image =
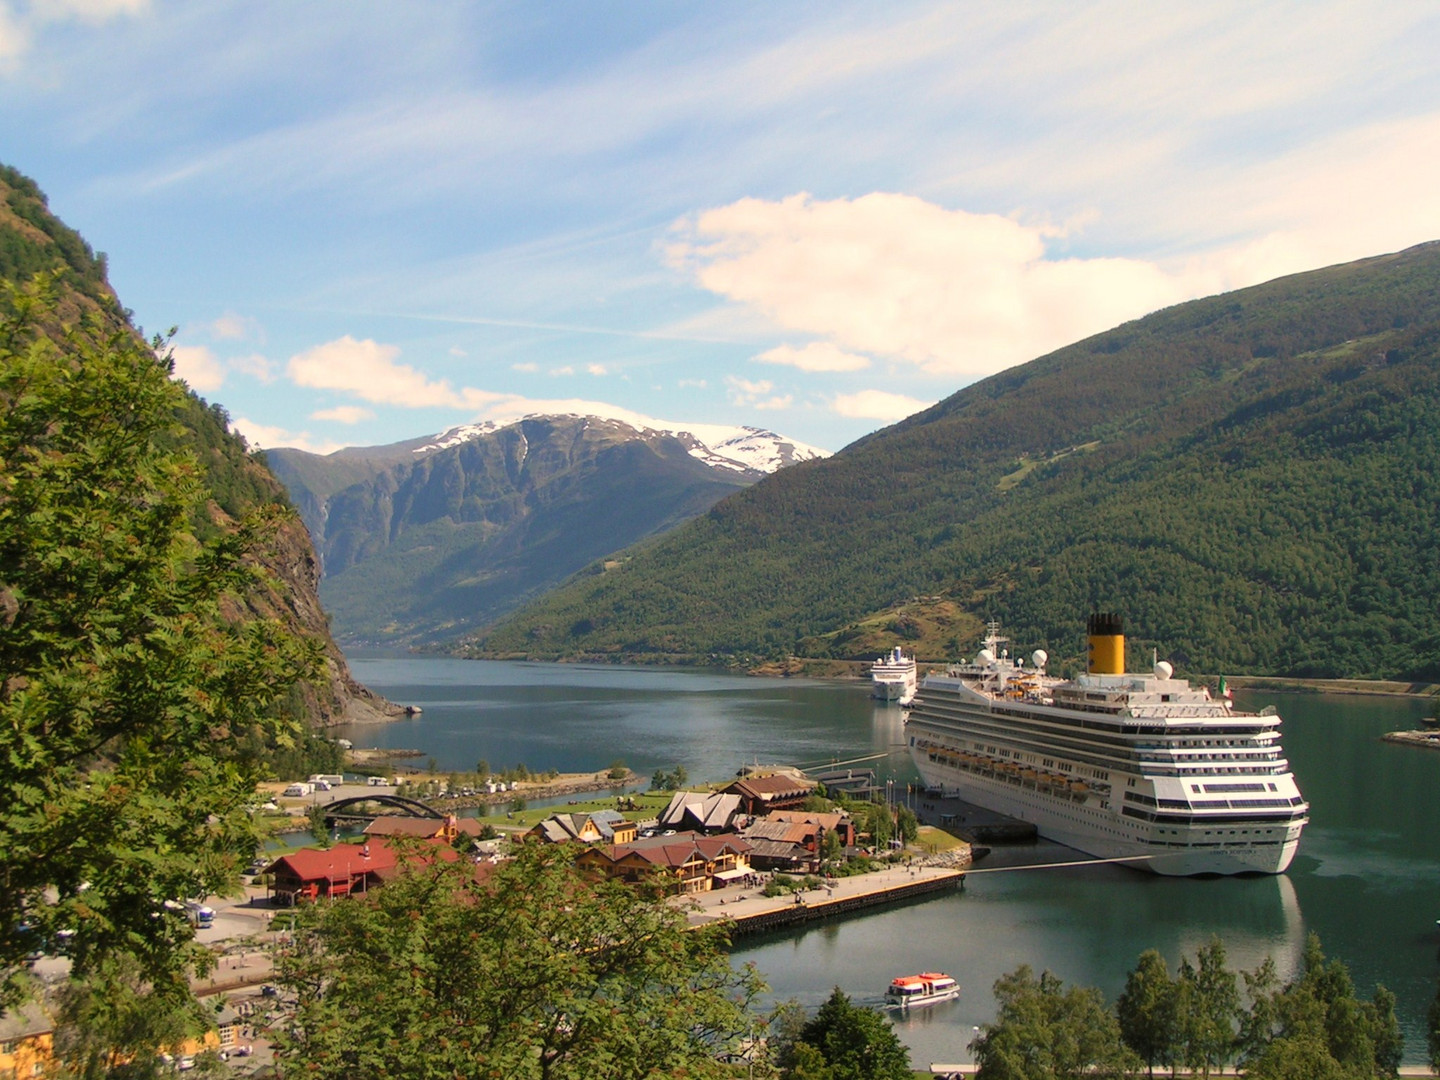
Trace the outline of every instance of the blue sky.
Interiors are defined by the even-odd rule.
[[[992,373],[1162,305],[1440,237],[1440,15],[1431,3],[813,4],[219,2],[215,0],[0,0],[0,159],[36,179],[59,215],[108,256],[112,283],[149,333],[176,326],[177,369],[257,444],[318,450],[396,441],[477,419],[603,406],[667,420],[765,426],[831,451]]]

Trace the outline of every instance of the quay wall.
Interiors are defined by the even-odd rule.
[[[838,879],[834,885],[811,890],[808,895],[764,897],[759,894],[730,902],[728,907],[709,904],[691,916],[692,925],[701,925],[721,920],[729,921],[732,938],[849,914],[866,909],[963,887],[965,872],[952,868],[923,867],[896,880],[876,882],[868,880],[872,875]]]

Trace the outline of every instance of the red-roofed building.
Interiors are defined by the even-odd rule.
[[[377,837],[360,844],[342,844],[328,849],[308,848],[279,857],[264,870],[273,877],[271,889],[274,902],[293,905],[297,902],[362,893],[392,877],[398,871],[401,855],[385,837]],[[413,857],[425,861],[438,857],[447,862],[456,861],[460,856],[441,839],[428,841]]]

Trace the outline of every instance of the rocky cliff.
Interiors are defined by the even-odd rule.
[[[318,593],[319,567],[307,530],[293,510],[260,560],[271,581],[244,599],[245,606],[253,613],[278,616],[299,633],[322,643],[325,659],[323,678],[300,688],[298,705],[316,726],[387,719],[402,711],[355,681],[332,635]],[[135,332],[106,278],[104,256],[97,256],[77,233],[51,214],[38,185],[14,169],[0,165],[0,282],[25,283],[38,273],[52,277],[61,319],[72,324],[84,312],[99,313],[110,327]],[[194,453],[204,468],[210,493],[209,520],[194,522],[198,529],[225,529],[254,506],[288,503],[284,489],[261,459],[249,453],[243,441],[229,431],[225,411],[190,393],[177,418],[176,441]],[[56,326],[53,335],[60,337],[65,328]]]

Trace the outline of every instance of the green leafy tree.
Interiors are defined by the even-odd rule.
[[[796,1038],[786,1046],[780,1065],[782,1080],[912,1080],[908,1051],[895,1033],[888,1019],[877,1010],[854,1005],[838,987],[810,1020],[801,1027]]]
[[[1217,936],[1198,950],[1195,966],[1183,959],[1177,979],[1184,1064],[1208,1077],[1212,1068],[1221,1067],[1232,1055],[1236,1046],[1236,1026],[1240,1018],[1241,1006],[1235,974],[1226,967],[1226,956],[1223,944]]]
[[[912,844],[919,838],[919,821],[913,810],[901,804],[896,811],[896,834],[907,844]]]
[[[1242,1014],[1237,1043],[1242,1064],[1259,1057],[1277,1034],[1279,1022],[1277,1004],[1279,981],[1273,958],[1267,956],[1254,972],[1241,972],[1246,994],[1251,1006]]]
[[[1278,990],[1270,989],[1263,977],[1257,981],[1263,987],[1258,995],[1253,993],[1252,1016],[1264,1018],[1248,1025],[1254,1031],[1247,1040],[1247,1074],[1273,1080],[1286,1080],[1304,1075],[1344,1077],[1348,1080],[1397,1075],[1403,1044],[1394,1008],[1395,996],[1379,985],[1369,1002],[1358,999],[1348,969],[1340,960],[1327,961],[1316,935],[1308,937],[1300,976]]]
[[[660,791],[674,791],[683,789],[688,781],[688,772],[683,765],[677,765],[673,770],[667,771],[657,768],[652,776],[650,789]]]
[[[260,580],[250,556],[276,525],[273,509],[201,540],[195,523],[206,520],[203,472],[190,454],[173,449],[177,413],[187,398],[169,378],[169,367],[115,315],[64,329],[61,309],[43,282],[0,294],[0,759],[0,1008],[18,997],[24,958],[37,938],[72,959],[76,975],[86,978],[106,957],[129,952],[153,986],[183,981],[187,967],[204,956],[184,915],[163,907],[164,900],[220,892],[238,883],[237,869],[254,855],[258,831],[248,811],[262,763],[246,746],[294,743],[298,726],[284,707],[291,687],[317,669],[318,652],[273,621],[242,617],[244,594]]]
[[[1161,954],[1153,948],[1141,954],[1135,968],[1128,974],[1125,988],[1117,1001],[1116,1012],[1121,1034],[1125,1042],[1146,1064],[1152,1077],[1155,1064],[1169,1064],[1173,1058],[1179,1027],[1177,987]]]
[[[737,1050],[757,1021],[750,1004],[763,987],[753,969],[734,970],[727,958],[722,928],[687,931],[685,915],[654,893],[609,881],[589,882],[573,866],[572,853],[547,845],[525,845],[514,860],[498,865],[491,880],[478,882],[469,863],[422,862],[418,848],[404,875],[367,897],[305,910],[294,951],[281,958],[279,980],[298,996],[293,1022],[276,1034],[281,1064],[316,1080],[398,1075],[417,1080],[494,1077],[554,1080],[686,1076],[700,1078],[732,1075],[717,1056]]]
[[[307,818],[311,835],[319,846],[328,849],[331,845],[331,833],[326,820],[325,808],[318,803],[312,803],[307,810]]]
[[[972,1045],[982,1080],[1078,1080],[1082,1077],[1130,1077],[1140,1066],[1140,1061],[1122,1040],[1118,1022],[1105,1005],[1098,989],[1087,987],[1065,987],[1062,980],[1046,970],[1037,981],[1027,964],[996,981],[993,989],[998,1008],[996,1021],[984,1026]]]

